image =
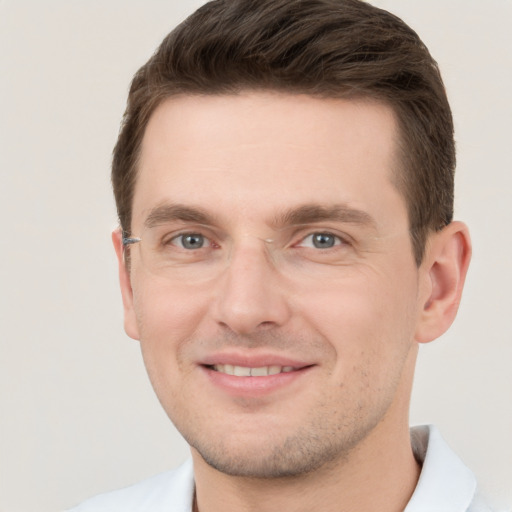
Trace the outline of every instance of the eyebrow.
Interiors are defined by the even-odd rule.
[[[144,222],[144,226],[147,228],[152,228],[159,225],[174,221],[192,222],[199,224],[211,225],[215,223],[215,218],[204,210],[197,207],[192,207],[180,204],[162,204],[151,209]]]
[[[280,227],[292,225],[301,225],[314,223],[324,221],[332,221],[353,224],[371,228],[376,228],[377,224],[374,218],[364,211],[350,207],[345,204],[338,204],[327,206],[316,204],[308,204],[287,210],[275,217],[273,223],[274,227]]]
[[[306,204],[288,209],[278,214],[272,219],[271,226],[278,229],[288,226],[310,224],[325,221],[332,221],[353,224],[376,229],[377,224],[374,218],[364,211],[350,207],[345,204],[337,204],[328,206],[317,204]],[[206,225],[213,225],[218,224],[216,217],[199,207],[164,203],[151,209],[143,224],[147,228],[152,228],[159,225],[175,221],[189,222]]]

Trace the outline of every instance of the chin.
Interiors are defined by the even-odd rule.
[[[262,436],[261,431],[257,441],[238,437],[237,440],[230,439],[218,440],[214,444],[209,440],[186,440],[209,466],[227,475],[250,478],[274,479],[295,477],[308,474],[318,470],[324,466],[329,466],[345,459],[359,440],[357,436],[342,437],[333,435],[327,436],[321,436],[303,431],[282,439],[276,439],[275,435]]]

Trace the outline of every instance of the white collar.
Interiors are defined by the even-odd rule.
[[[466,512],[470,506],[476,491],[477,484],[473,474],[447,445],[436,427],[432,426],[422,426],[411,428],[411,441],[416,458],[422,461],[422,469],[417,486],[404,512]]]

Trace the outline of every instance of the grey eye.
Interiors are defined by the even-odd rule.
[[[189,250],[200,249],[208,244],[208,239],[202,235],[197,233],[189,233],[187,234],[183,234],[178,236],[173,239],[173,244]]]
[[[314,249],[329,249],[343,244],[344,242],[340,237],[328,232],[314,232],[305,237],[297,246]]]
[[[337,239],[334,235],[327,233],[315,233],[311,235],[312,239],[312,243],[315,248],[322,249],[330,248],[336,245]]]

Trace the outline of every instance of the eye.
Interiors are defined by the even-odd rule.
[[[343,242],[340,237],[327,232],[317,232],[311,234],[307,236],[300,242],[299,247],[307,247],[319,249],[328,249],[333,247],[337,245],[341,245]]]
[[[210,246],[211,244],[210,240],[203,235],[199,233],[184,233],[174,237],[170,241],[170,243],[180,248],[191,250],[195,250]]]

